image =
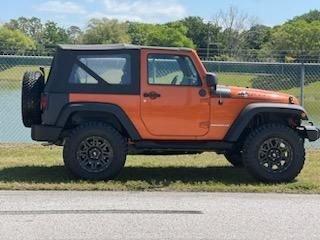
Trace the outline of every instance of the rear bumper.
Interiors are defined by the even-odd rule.
[[[310,142],[317,141],[320,137],[320,129],[312,125],[308,126],[303,126],[299,127],[299,130],[303,133],[304,137],[308,139]]]
[[[32,125],[31,130],[31,136],[33,140],[37,141],[50,142],[55,143],[59,138],[61,134],[62,130],[62,128],[50,126],[42,125]]]

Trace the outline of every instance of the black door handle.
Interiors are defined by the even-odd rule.
[[[161,95],[159,93],[152,91],[153,92],[145,93],[142,95],[146,98],[149,98],[153,100],[154,99],[161,97]]]

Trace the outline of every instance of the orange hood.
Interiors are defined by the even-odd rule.
[[[288,103],[295,104],[299,104],[299,103],[298,99],[291,95],[274,91],[260,90],[261,89],[246,88],[230,86],[218,86],[218,90],[220,88],[229,88],[230,96],[232,98],[245,99],[262,101],[266,102],[285,103],[290,104]]]

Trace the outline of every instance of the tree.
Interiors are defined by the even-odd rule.
[[[70,26],[67,30],[68,37],[70,42],[74,44],[82,42],[81,41],[82,32],[81,29],[77,26]]]
[[[281,26],[274,28],[271,37],[271,41],[265,45],[265,49],[273,50],[277,50],[282,52],[283,56],[297,58],[300,60],[305,57],[309,57],[315,52],[319,53],[320,45],[320,21],[316,21],[308,22],[304,20],[297,20],[299,21],[289,22]]]
[[[320,21],[320,11],[318,10],[311,10],[311,11],[307,13],[300,16],[294,17],[291,21],[290,19],[289,23],[292,22],[297,21],[304,20],[309,23],[313,22],[314,21]]]
[[[21,32],[17,30],[13,30],[9,29],[6,27],[1,27],[0,25],[0,48],[4,50],[14,50],[15,53],[21,53],[27,50],[32,50],[36,48],[35,42],[32,39]]]
[[[195,46],[192,40],[193,39],[188,38],[187,35],[187,31],[188,31],[187,27],[182,24],[183,23],[175,22],[171,22],[173,23],[168,23],[164,25],[157,25],[158,28],[159,26],[159,34],[163,34],[162,39],[162,43],[160,43],[160,46],[183,47],[185,47],[194,48]]]
[[[18,30],[35,40],[36,42],[40,43],[42,42],[43,26],[40,19],[35,17],[28,18],[22,17],[21,17],[17,19],[12,19],[7,23],[4,24],[5,27],[12,30]]]
[[[58,43],[66,43],[70,42],[69,37],[67,31],[63,28],[58,26],[58,24],[52,21],[48,21],[44,25],[39,18],[33,17],[29,18],[21,17],[17,19],[12,19],[4,25],[8,28],[12,30],[18,30],[22,32],[31,38],[38,44],[37,48],[43,48],[43,45],[54,45]],[[72,34],[75,34],[75,27],[71,27],[68,29],[72,30],[70,37],[74,40]]]
[[[241,34],[243,36],[241,37],[243,40],[243,47],[249,49],[254,49],[258,50],[262,48],[264,44],[265,44],[270,41],[271,37],[271,28],[267,26],[261,25],[254,25],[256,26],[252,26],[249,30],[245,31]]]
[[[221,28],[214,24],[209,23],[211,22],[205,23],[203,19],[204,18],[192,16],[184,19],[180,21],[183,25],[187,27],[187,31],[186,36],[192,40],[195,45],[199,48],[206,48],[208,44],[215,43],[217,40],[219,32]]]
[[[193,49],[194,45],[191,39],[186,36],[187,29],[182,23],[176,22],[165,24],[146,24],[142,23],[130,22],[128,32],[132,40],[133,44],[145,45],[158,46],[181,47],[189,47]]]
[[[241,37],[241,33],[252,26],[256,19],[251,18],[246,14],[239,11],[236,7],[231,6],[228,10],[224,11],[221,10],[214,18],[215,25],[221,27],[222,31],[220,35],[220,40],[225,49],[234,50],[239,48],[243,40]]]
[[[43,39],[43,43],[46,45],[55,45],[59,43],[68,43],[69,41],[68,35],[66,30],[58,26],[57,23],[51,21],[47,21],[44,26]]]
[[[150,31],[152,31],[153,26],[152,24],[148,24],[135,22],[129,22],[128,27],[128,33],[131,39],[131,43],[133,44],[140,45],[148,45],[148,38]]]
[[[124,22],[124,23],[114,19],[112,20],[105,18],[101,18],[103,19],[91,19],[89,22],[88,27],[83,36],[83,43],[100,44],[123,43],[130,43],[130,37],[128,33],[127,34],[128,28],[128,23]]]

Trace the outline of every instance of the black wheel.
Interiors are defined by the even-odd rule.
[[[287,126],[275,124],[269,124],[261,127],[252,132],[246,139],[243,149],[243,162],[245,166],[252,175],[259,180],[272,183],[288,182],[293,180],[298,175],[302,169],[305,161],[305,156],[304,141],[297,132]]]
[[[231,152],[226,152],[224,155],[228,162],[234,166],[235,167],[239,167],[237,168],[243,167],[242,155],[240,151],[229,151]]]
[[[67,169],[75,176],[83,179],[92,180],[110,180],[117,176],[125,164],[127,152],[127,140],[119,134],[115,129],[108,125],[103,123],[88,123],[80,126],[73,130],[70,136],[66,138],[63,153],[64,162]]]
[[[40,72],[26,72],[23,77],[22,86],[22,117],[24,126],[29,127],[34,124],[41,124],[41,109],[40,105],[41,99],[41,94],[44,88],[44,75]]]

